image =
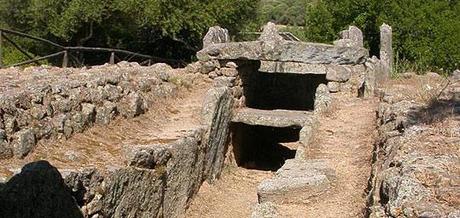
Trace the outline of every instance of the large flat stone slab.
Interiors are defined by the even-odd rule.
[[[369,55],[367,50],[365,48],[354,46],[355,47],[337,46],[326,44],[286,41],[268,42],[260,41],[223,43],[213,44],[196,53],[199,60],[205,61],[213,59],[224,60],[253,60],[270,61],[297,62],[311,64],[359,64],[364,62]]]
[[[232,122],[238,123],[242,123],[250,125],[254,125],[276,127],[296,127],[301,128],[305,125],[312,121],[313,112],[305,111],[279,110],[264,110],[249,108],[244,108],[237,111],[233,117]]]
[[[330,187],[331,183],[335,178],[335,172],[327,166],[324,160],[304,160],[292,159],[286,161],[285,165],[277,171],[275,177],[270,179],[265,180],[259,185],[258,190],[259,203],[272,202],[279,204],[288,203],[300,203],[305,202],[314,197],[318,196],[327,191]]]

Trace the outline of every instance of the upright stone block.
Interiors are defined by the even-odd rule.
[[[213,26],[215,27],[210,27],[207,33],[203,39],[203,48],[205,48],[212,44],[221,43],[225,43],[230,41],[230,38],[228,30],[224,28],[222,28],[218,26]]]
[[[393,67],[393,60],[394,62],[392,43],[392,27],[384,23],[380,28],[380,60],[382,61],[384,73],[385,73],[387,78],[388,78],[390,74]]]
[[[364,45],[363,39],[363,35],[362,31],[358,28],[354,26],[350,26],[348,31],[348,35],[349,39],[353,41],[356,47],[357,46],[363,47]]]

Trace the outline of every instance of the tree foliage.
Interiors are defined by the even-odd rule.
[[[240,28],[256,17],[257,1],[253,0],[176,0],[172,1],[160,0],[1,0],[0,9],[0,18],[7,27],[53,40],[63,44],[89,46],[103,46],[121,48],[159,56],[181,59],[189,59],[199,48],[201,44],[201,38],[210,26],[219,25],[227,27],[233,33],[238,32]]]
[[[306,34],[309,39],[317,41],[328,42],[332,41],[339,32],[351,24],[355,25],[362,29],[367,43],[371,50],[372,54],[378,55],[379,39],[379,26],[385,22],[393,27],[395,52],[400,60],[411,62],[416,69],[421,71],[436,68],[451,71],[460,67],[460,46],[457,45],[460,38],[460,2],[456,0],[439,0],[435,1],[427,0],[344,0],[340,1],[330,0],[321,0],[310,4],[307,9],[306,24]]]
[[[267,21],[272,21],[278,24],[287,25],[301,26],[305,25],[305,9],[307,5],[311,0],[260,0],[259,13],[262,20]]]

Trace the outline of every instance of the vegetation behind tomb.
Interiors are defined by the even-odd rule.
[[[286,30],[292,32],[305,40],[330,43],[337,38],[338,33],[349,25],[355,25],[363,30],[367,46],[373,55],[378,55],[379,39],[379,27],[384,21],[393,27],[396,62],[396,71],[414,70],[420,72],[431,70],[441,70],[448,73],[460,67],[460,48],[458,44],[460,37],[460,2],[456,0],[340,0],[177,0],[173,1],[151,0],[0,0],[0,26],[10,28],[55,41],[64,45],[109,47],[125,49],[161,57],[189,61],[193,61],[195,52],[201,48],[201,39],[210,26],[219,25],[229,29],[232,35],[242,36],[236,33],[258,31],[261,25],[269,21],[286,26]],[[25,40],[21,45],[36,54],[46,54],[51,48]],[[25,58],[18,52],[12,52],[7,46],[5,62],[11,63]],[[106,62],[107,56],[87,59],[102,59]]]

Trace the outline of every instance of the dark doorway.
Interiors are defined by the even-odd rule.
[[[278,109],[295,110],[313,110],[316,90],[321,83],[326,84],[327,82],[325,74],[303,74],[281,73],[269,73],[259,72],[260,62],[256,61],[245,63],[244,67],[240,67],[240,74],[243,81],[244,93],[246,106],[252,108],[268,110]]]
[[[295,142],[299,141],[299,135],[300,129],[294,128],[281,128],[261,126],[254,126],[238,123],[234,123],[232,126],[232,142],[234,155],[238,166],[245,167],[243,168],[271,171],[276,171],[284,164],[286,160],[295,158],[296,148],[290,148],[284,145],[284,143]]]

